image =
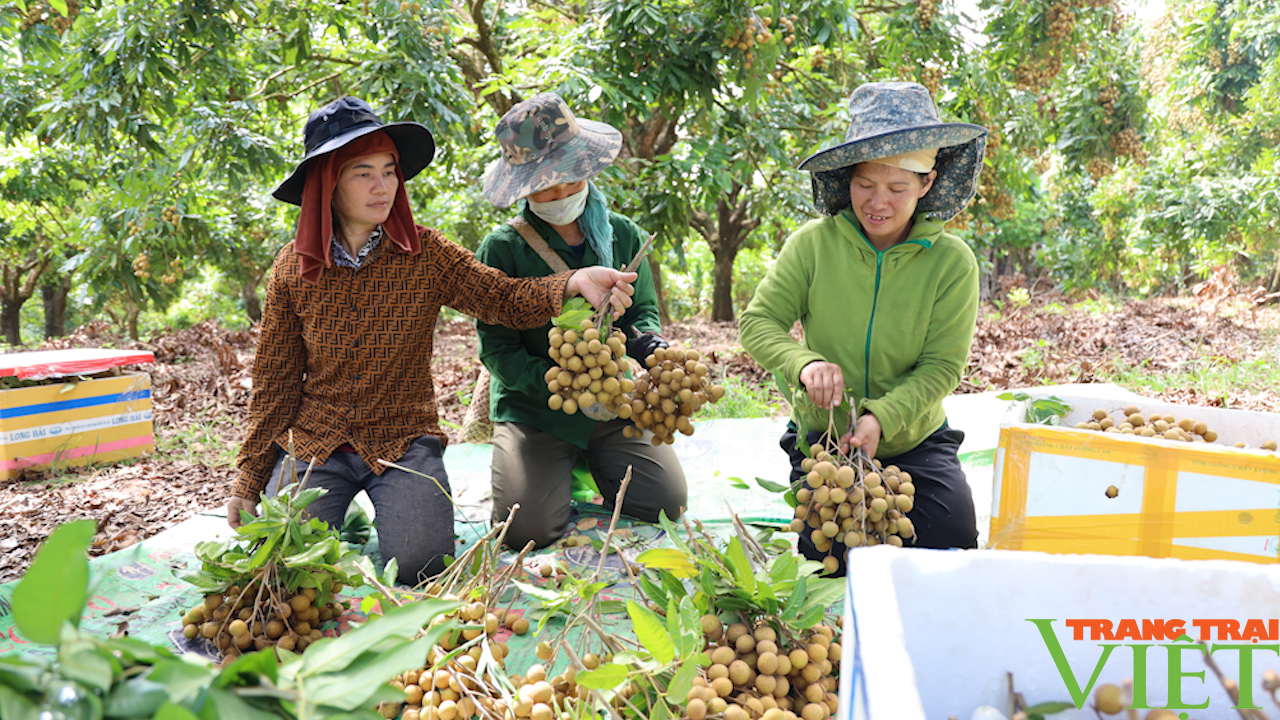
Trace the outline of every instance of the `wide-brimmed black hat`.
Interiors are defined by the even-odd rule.
[[[917,211],[945,221],[960,213],[974,196],[983,162],[988,129],[975,124],[942,122],[928,90],[916,82],[878,82],[863,84],[854,90],[848,101],[850,124],[843,142],[814,153],[800,164],[799,169],[811,172],[814,206],[820,212],[831,216],[851,204],[849,185],[854,166],[860,163],[923,150],[938,150],[935,165],[937,176],[931,189],[918,203]]]
[[[304,128],[304,156],[290,176],[275,189],[273,195],[276,199],[295,205],[301,205],[308,165],[316,158],[332,152],[358,138],[380,130],[385,132],[394,142],[399,153],[398,164],[405,181],[413,178],[430,163],[434,156],[435,144],[431,132],[422,124],[411,122],[384,123],[368,104],[358,98],[347,96],[334,101],[312,113]]]

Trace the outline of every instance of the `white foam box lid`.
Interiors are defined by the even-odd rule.
[[[941,551],[880,546],[850,550],[840,678],[840,720],[969,720],[979,706],[991,705],[1010,715],[1007,672],[1012,672],[1015,687],[1030,705],[1051,701],[1072,702],[1070,694],[1031,618],[1051,618],[1066,658],[1081,686],[1086,685],[1102,652],[1096,641],[1074,641],[1063,624],[1068,618],[1137,619],[1182,619],[1193,637],[1192,619],[1265,619],[1280,616],[1280,569],[1268,565],[1216,560],[1187,560],[986,550]],[[1240,717],[1219,682],[1207,671],[1204,680],[1185,676],[1181,684],[1184,702],[1210,702],[1207,709],[1186,711],[1197,720]],[[1167,696],[1167,651],[1162,644],[1147,651],[1148,702],[1152,708],[1164,706]],[[1252,684],[1255,702],[1274,718],[1277,710],[1259,687],[1263,669],[1280,670],[1280,660],[1274,652],[1253,652]],[[1132,650],[1122,646],[1113,651],[1096,682],[1119,684],[1133,675]],[[1226,677],[1238,677],[1238,652],[1218,652],[1212,657]],[[1097,720],[1089,699],[1084,708],[1050,715],[1051,720]],[[1205,671],[1199,652],[1183,651],[1182,672]]]

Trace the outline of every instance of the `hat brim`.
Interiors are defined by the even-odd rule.
[[[484,179],[483,195],[494,205],[501,208],[508,208],[521,198],[559,184],[576,182],[595,177],[613,162],[621,149],[622,137],[619,131],[606,123],[578,118],[577,122],[579,127],[578,135],[550,153],[524,165],[513,165],[501,156],[490,165]]]
[[[915,151],[959,145],[968,142],[981,135],[986,135],[987,131],[983,126],[965,123],[939,123],[939,124],[903,128],[846,142],[818,151],[801,162],[799,169],[812,172],[836,170],[867,161]]]
[[[434,159],[435,147],[433,135],[424,125],[411,122],[398,122],[356,128],[328,140],[307,153],[288,178],[273,191],[272,196],[286,203],[301,205],[308,167],[315,159],[335,151],[361,137],[380,131],[386,132],[396,145],[398,156],[398,164],[405,181],[410,180],[422,171]]]
[[[917,212],[945,221],[961,213],[975,195],[985,152],[987,129],[980,126],[963,123],[950,123],[934,126],[911,128],[843,143],[814,154],[801,163],[800,169],[810,171],[815,210],[827,215],[833,215],[851,205],[849,182],[855,165],[880,158],[930,148],[939,148],[934,170],[938,173],[930,190],[917,204]]]

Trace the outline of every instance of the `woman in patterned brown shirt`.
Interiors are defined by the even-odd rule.
[[[304,130],[306,154],[291,176],[273,192],[276,198],[302,207],[295,240],[279,252],[270,277],[253,372],[254,383],[249,432],[236,461],[241,474],[227,506],[229,525],[238,527],[244,511],[253,515],[259,495],[279,489],[284,449],[291,440],[300,465],[315,461],[307,484],[329,492],[310,506],[311,515],[338,527],[353,497],[363,489],[374,503],[381,555],[398,560],[400,583],[412,584],[443,569],[443,556],[454,553],[453,513],[442,455],[446,437],[438,425],[431,371],[433,332],[440,308],[446,305],[488,322],[523,328],[540,326],[559,312],[563,299],[578,293],[597,306],[608,300],[619,316],[631,303],[633,274],[598,266],[536,279],[514,279],[477,261],[469,251],[445,239],[437,230],[415,225],[403,185],[434,157],[434,141],[428,129],[416,123],[384,123],[365,102],[347,96],[312,113]],[[379,460],[391,461],[415,473],[384,466]]]

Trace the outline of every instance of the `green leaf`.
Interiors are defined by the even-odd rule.
[[[575,680],[578,684],[590,689],[605,690],[612,690],[627,679],[628,669],[624,666],[613,663],[606,663],[593,670],[589,670],[577,673]]]
[[[652,611],[632,601],[627,602],[627,611],[633,623],[637,639],[650,653],[657,660],[664,665],[670,663],[674,658],[674,645],[661,619]]]
[[[683,663],[675,673],[667,687],[667,698],[671,703],[682,705],[686,703],[693,679],[698,673],[699,667],[697,663],[689,661]]]
[[[274,684],[278,681],[279,661],[273,652],[262,651],[246,653],[222,668],[212,683],[212,687],[225,688],[246,684],[242,680],[247,678],[254,681],[251,684],[256,684],[259,677],[264,677]]]
[[[150,680],[162,684],[175,702],[188,703],[194,700],[203,689],[211,685],[215,671],[210,668],[180,660],[166,660],[156,665],[146,676]],[[250,653],[256,655],[265,653]]]
[[[639,577],[641,588],[651,601],[655,604],[661,606],[667,606],[670,597],[660,582],[654,582],[651,576],[655,576],[658,574],[653,570],[645,570]]]
[[[0,685],[0,717],[18,720],[34,720],[37,716],[37,705],[13,689],[4,685]]]
[[[749,595],[754,595],[756,583],[752,567],[738,538],[734,537],[730,541],[726,553],[726,558],[740,587]]]
[[[339,540],[332,535],[319,542],[315,543],[303,552],[282,558],[282,562],[287,567],[301,567],[325,563],[326,554],[338,552]]]
[[[554,324],[563,329],[581,329],[581,322],[591,317],[595,310],[588,301],[578,295],[564,302],[562,306],[562,313],[551,320]]]
[[[112,664],[108,658],[101,655],[88,644],[75,644],[76,649],[69,651],[64,647],[59,656],[59,668],[63,676],[87,686],[105,692],[111,687],[114,675]]]
[[[244,569],[251,570],[265,566],[271,558],[273,553],[283,538],[285,534],[283,526],[271,533],[263,543],[259,547],[250,560],[248,564]]]
[[[45,644],[58,644],[63,624],[68,622],[77,625],[87,599],[89,572],[86,551],[96,531],[96,522],[92,520],[80,520],[65,524],[55,529],[37,553],[34,561],[13,592],[12,610],[15,623],[22,634],[33,642]]]
[[[144,677],[134,677],[111,688],[105,699],[104,712],[108,716],[121,718],[152,717],[168,700],[167,687]]]
[[[667,570],[677,577],[690,578],[697,576],[697,569],[691,561],[688,554],[673,548],[651,548],[638,555],[635,561],[650,568]]]
[[[370,621],[359,628],[336,638],[320,640],[310,645],[302,659],[301,667],[296,671],[298,676],[310,676],[322,672],[337,672],[346,667],[362,652],[377,645],[381,641],[390,637],[411,637],[438,614],[450,612],[460,606],[458,602],[432,598],[386,611],[382,616]],[[454,628],[454,623],[446,623],[436,627]]]
[[[447,627],[443,624],[434,627],[418,640],[406,641],[375,655],[367,652],[340,672],[328,673],[322,677],[307,681],[304,687],[306,699],[310,702],[334,707],[349,711],[366,705],[371,694],[402,672],[423,666],[431,649],[442,637]]]
[[[208,699],[199,710],[199,717],[203,720],[221,720],[227,718],[235,718],[239,720],[278,720],[278,716],[256,708],[227,689],[209,689]]]
[[[736,488],[746,490],[750,488],[745,481],[738,477],[729,477],[727,479],[732,486]]]
[[[199,720],[199,718],[186,708],[173,702],[168,702],[159,708],[154,717],[154,720]]]
[[[58,11],[58,13],[64,17],[68,17],[68,8],[66,0],[49,0],[49,3],[52,8]]]
[[[798,566],[794,555],[789,552],[785,552],[775,557],[770,563],[769,570],[769,577],[775,584],[795,580],[797,573]]]
[[[545,588],[521,581],[513,580],[513,584],[528,595],[545,603],[558,603],[566,600],[566,592]]]
[[[790,490],[790,486],[774,482],[757,477],[756,481],[759,486],[769,491],[777,493],[784,493]]]

